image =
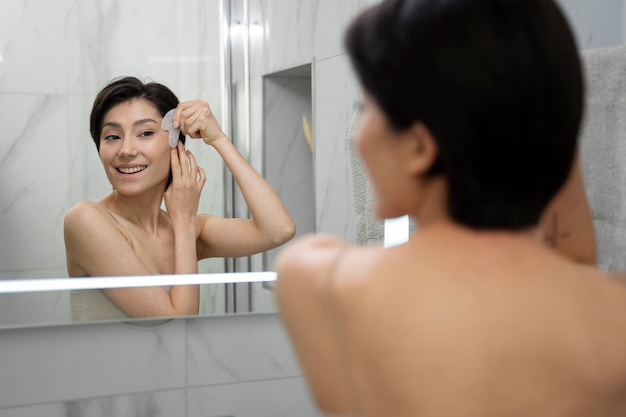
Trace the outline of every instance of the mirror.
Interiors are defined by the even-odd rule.
[[[173,90],[181,101],[200,98],[209,102],[221,125],[234,142],[230,100],[231,88],[226,86],[228,66],[224,61],[230,31],[223,31],[229,15],[222,2],[161,0],[148,2],[138,0],[105,2],[94,0],[29,1],[9,0],[0,5],[2,16],[20,16],[3,26],[0,38],[0,125],[4,133],[0,145],[0,194],[0,286],[6,289],[0,296],[0,326],[33,325],[67,322],[67,304],[69,286],[81,286],[82,280],[57,280],[66,277],[63,220],[65,212],[80,200],[97,201],[110,192],[110,188],[89,133],[89,113],[97,92],[114,77],[128,75],[165,84]],[[226,277],[225,271],[244,270],[229,267],[224,258],[200,261],[197,282],[202,284],[200,314],[225,314],[235,312],[234,305],[244,305],[243,312],[275,311],[269,279],[242,282]],[[225,216],[238,212],[227,204],[228,178],[219,155],[200,141],[189,140],[188,144],[208,176],[198,211]],[[59,291],[8,291],[18,281],[38,285],[57,283]],[[265,262],[261,256],[247,261],[248,270],[263,270]],[[61,22],[49,16],[64,16]],[[219,277],[220,283],[209,283]]]

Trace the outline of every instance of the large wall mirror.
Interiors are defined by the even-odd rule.
[[[209,102],[224,129],[247,158],[245,73],[234,69],[245,68],[245,46],[238,30],[242,18],[236,2],[195,0],[131,0],[116,2],[103,2],[99,0],[7,0],[0,7],[0,12],[4,17],[0,40],[0,125],[4,134],[0,144],[0,279],[0,318],[0,327],[55,324],[72,322],[69,310],[69,285],[86,286],[67,279],[63,234],[64,213],[79,200],[97,201],[111,190],[89,133],[89,115],[95,94],[110,80],[120,75],[133,75],[145,80],[153,80],[169,86],[182,101],[200,98]],[[193,280],[202,284],[200,315],[275,311],[272,294],[272,274],[251,275],[248,282],[245,273],[269,269],[266,257],[261,254],[247,259],[213,259],[200,261],[200,274]],[[225,216],[248,215],[218,155],[198,141],[188,141],[188,145],[206,171],[207,180],[200,204],[200,211]],[[60,285],[57,291],[43,285],[47,279]],[[28,282],[32,285],[23,291],[15,289]],[[243,273],[235,278],[232,272]]]
[[[281,191],[297,190],[286,203],[301,233],[316,230],[342,235],[349,240],[353,237],[353,213],[348,206],[349,184],[345,170],[343,141],[348,118],[334,117],[351,111],[352,87],[338,83],[335,59],[312,61],[306,50],[300,57],[299,42],[283,43],[284,37],[269,35],[291,30],[282,7],[259,7],[260,2],[237,0],[136,0],[110,1],[93,0],[5,0],[0,3],[2,21],[0,41],[0,183],[0,287],[6,287],[6,293],[0,293],[0,327],[31,326],[72,322],[69,310],[69,289],[56,281],[67,278],[62,227],[65,212],[79,200],[97,201],[111,190],[88,131],[88,117],[94,97],[103,85],[118,75],[133,75],[167,84],[182,100],[199,98],[208,101],[226,131],[243,155]],[[200,315],[267,312],[274,311],[271,271],[258,282],[246,273],[270,271],[276,251],[243,259],[213,259],[200,262],[200,274],[193,278],[202,285]],[[559,0],[574,25],[581,49],[585,50],[623,44],[624,0],[593,2],[586,0]],[[189,145],[208,175],[199,210],[225,216],[247,216],[246,209],[219,157],[209,148],[189,140]],[[314,162],[303,129],[304,121],[319,128]],[[290,131],[301,136],[287,146],[262,139]],[[58,283],[60,290],[16,290],[16,284],[43,285],[43,281]],[[310,28],[318,42],[328,32],[319,20]],[[298,58],[289,60],[295,68],[275,64],[291,54]],[[317,52],[334,57],[338,52],[329,46]]]

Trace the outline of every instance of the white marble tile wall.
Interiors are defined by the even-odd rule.
[[[5,408],[42,403],[71,401],[77,399],[119,395],[180,388],[185,386],[186,367],[185,358],[185,343],[186,329],[184,320],[174,320],[155,329],[132,327],[122,324],[100,324],[6,330],[0,331],[0,344],[3,354],[0,360],[1,380],[0,407]]]
[[[173,320],[150,328],[119,323],[45,327],[41,328],[0,330],[0,417],[63,416],[100,417],[173,416],[188,417],[235,416],[239,417],[286,416],[317,416],[288,340],[276,314],[263,314],[222,317]]]
[[[296,238],[307,233],[315,232],[315,201],[313,159],[313,151],[306,138],[304,129],[305,119],[310,126],[312,111],[312,93],[310,71],[310,64],[286,75],[268,76],[264,78],[264,176],[281,197],[292,216],[297,227]],[[273,267],[276,256],[281,248],[266,252],[266,263],[269,269]]]
[[[625,35],[624,19],[626,11],[624,7],[624,0],[556,0],[563,10],[574,29],[579,48],[584,50],[610,46],[620,45],[624,43]]]
[[[300,378],[286,378],[280,379],[243,383],[235,385],[225,385],[193,389],[188,390],[189,405],[188,410],[188,417],[321,417],[311,400],[304,381]],[[237,397],[246,399],[238,402],[232,400]]]
[[[349,24],[353,18],[366,8],[380,2],[379,0],[319,0],[315,2],[314,11],[314,23],[313,48],[314,56],[317,61],[339,55],[345,55],[344,44],[344,34]]]
[[[314,91],[315,103],[314,128],[316,141],[315,158],[316,186],[316,224],[319,232],[337,234],[350,241],[355,239],[355,210],[352,193],[352,180],[348,155],[348,129],[352,112],[359,99],[358,85],[354,79],[348,59],[344,54],[315,62],[315,76]]]
[[[305,64],[312,64],[313,103],[312,126],[315,143],[314,155],[316,223],[317,231],[335,234],[352,241],[354,234],[354,212],[345,138],[348,118],[359,95],[343,50],[343,32],[350,19],[366,6],[378,2],[373,0],[308,0],[299,2],[268,0],[249,0],[251,103],[259,103],[264,93],[262,78]],[[251,108],[252,114],[252,142],[263,142],[261,135],[263,120],[262,107],[254,104]]]

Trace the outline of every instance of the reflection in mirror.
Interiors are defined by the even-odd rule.
[[[224,46],[222,2],[178,2],[174,0],[158,0],[146,8],[145,3],[135,0],[102,3],[95,0],[54,3],[44,0],[4,2],[0,8],[7,14],[20,14],[20,25],[6,32],[14,38],[5,38],[0,66],[0,106],[5,140],[0,143],[2,181],[0,185],[4,197],[0,202],[0,280],[60,278],[67,276],[63,236],[63,218],[68,209],[81,200],[97,201],[112,190],[89,134],[89,115],[94,97],[106,82],[118,76],[129,74],[167,84],[184,101],[198,98],[209,102],[214,113],[228,133],[229,97],[230,88],[225,88],[222,73]],[[231,283],[200,286],[200,314],[231,314],[234,305],[248,301],[246,311],[262,306],[273,309],[272,293],[268,284]],[[2,318],[16,317],[14,322],[29,321],[29,317],[62,317],[69,302],[67,290],[34,293],[5,293],[0,306]],[[220,156],[200,141],[192,141],[188,147],[204,167],[207,179],[197,211],[225,217],[226,176]],[[225,260],[217,257],[199,262],[199,273],[220,273],[225,271]],[[30,59],[34,55],[47,64],[44,78],[41,65],[33,66]],[[51,6],[55,8],[54,16],[63,16],[62,22],[49,19]],[[143,16],[151,25],[137,25],[137,15]],[[38,297],[32,303],[23,297]]]
[[[112,80],[96,95],[90,117],[90,132],[112,190],[96,201],[80,201],[67,212],[64,221],[64,232],[68,273],[72,277],[95,276],[129,276],[163,274],[198,274],[198,261],[204,259],[246,257],[281,246],[294,236],[295,225],[279,196],[269,184],[238,151],[219,125],[208,103],[202,100],[179,101],[173,91],[159,82],[145,82],[132,75]],[[71,294],[72,316],[79,319],[98,317],[116,318],[121,317],[187,316],[198,313],[200,304],[199,285],[184,285],[173,279],[168,286],[105,288],[100,292],[75,291]],[[200,142],[216,151],[236,183],[250,212],[250,218],[227,218],[208,213],[198,213],[199,202],[206,180],[203,165],[186,146],[185,140]],[[162,128],[165,115],[173,109],[172,128],[178,131],[174,146],[170,143],[168,131]]]

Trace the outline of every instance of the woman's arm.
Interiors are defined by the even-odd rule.
[[[577,262],[596,265],[596,244],[591,211],[585,190],[581,170],[580,158],[577,152],[574,160],[571,171],[564,185],[546,209],[540,221],[540,226],[546,243],[557,251]]]
[[[184,148],[183,144],[179,142],[176,148],[171,149],[171,163],[172,181],[164,195],[164,202],[172,225],[174,236],[174,274],[194,274],[198,272],[197,233],[197,214],[201,192],[206,180],[205,171],[199,167],[193,154]]]
[[[178,106],[173,119],[175,127],[179,127],[182,132],[193,138],[201,138],[217,151],[232,174],[240,189],[251,214],[251,219],[227,219],[209,215],[199,215],[199,226],[200,258],[220,256],[236,257],[249,255],[277,247],[292,238],[295,232],[295,226],[291,217],[277,194],[261,175],[246,161],[222,131],[207,103],[197,100],[183,103]]]
[[[332,291],[329,285],[330,276],[339,274],[340,261],[344,260],[349,246],[344,242],[334,237],[309,235],[292,242],[278,254],[276,262],[277,280],[275,286],[276,299],[281,320],[286,330],[315,401],[322,410],[331,410],[338,415],[351,415],[355,406],[349,382],[346,378],[345,357],[341,356],[337,338],[338,317],[328,307],[332,292],[334,297],[340,285],[336,279]]]
[[[133,240],[123,228],[115,221],[110,213],[103,206],[84,200],[69,210],[65,217],[64,226],[64,234],[68,272],[70,276],[123,276],[150,275],[154,273],[144,264],[135,251]],[[197,286],[174,286],[169,293],[163,287],[156,286],[152,287],[128,288],[116,288],[103,290],[112,301],[130,317],[145,317],[190,315],[198,313],[199,299]]]

